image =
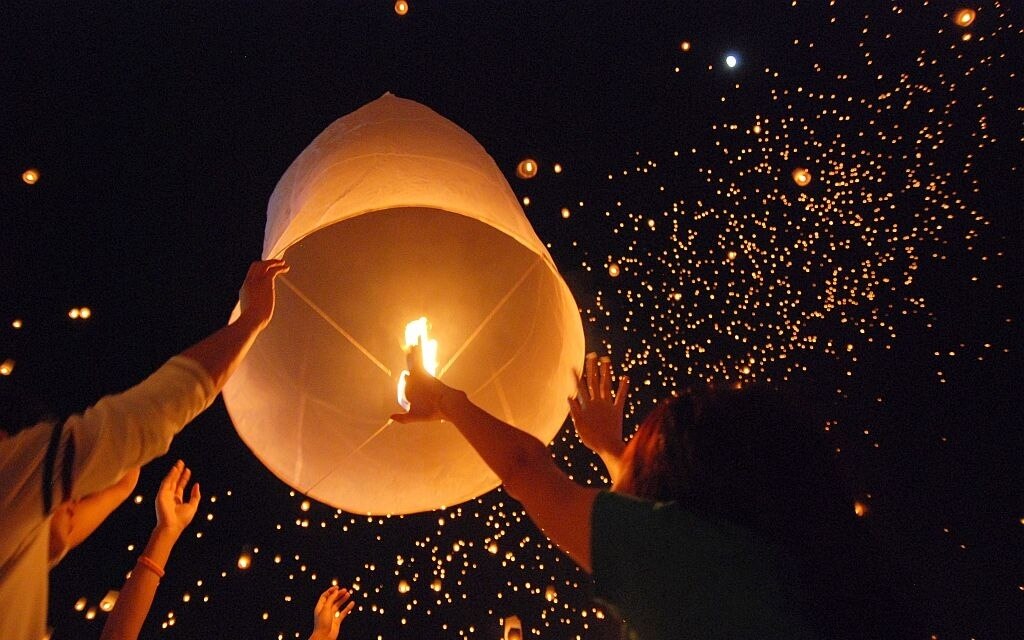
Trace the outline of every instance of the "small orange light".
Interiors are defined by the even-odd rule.
[[[969,8],[965,8],[958,11],[955,16],[954,20],[957,25],[962,27],[966,27],[972,24],[976,17],[976,11]]]
[[[802,167],[795,168],[792,173],[792,178],[797,185],[802,187],[808,185],[811,181],[812,177],[810,171]]]
[[[553,172],[557,174],[561,173],[563,169],[562,165],[559,163],[557,163],[553,165]]]
[[[614,277],[618,277],[621,272],[619,265],[616,263],[611,263],[608,268],[608,272],[609,276]]]
[[[526,158],[519,162],[516,173],[521,179],[531,179],[537,175],[538,165],[536,161],[530,158]]]
[[[854,512],[857,517],[863,517],[867,515],[869,511],[867,504],[858,500],[854,501]]]
[[[39,179],[39,172],[35,169],[31,168],[24,171],[21,176],[24,182],[29,185],[33,185],[37,183]]]
[[[237,567],[241,570],[245,570],[251,567],[252,561],[251,557],[248,552],[243,552],[238,558],[237,563]]]
[[[691,50],[691,43],[688,41],[682,41],[680,44],[680,50],[684,52],[687,52]]]
[[[407,14],[409,10],[409,4],[404,0],[399,0],[395,3],[394,8],[397,15],[403,16]]]

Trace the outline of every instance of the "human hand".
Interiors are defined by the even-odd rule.
[[[275,306],[275,281],[278,275],[288,272],[290,267],[282,260],[275,260],[256,261],[251,264],[244,282],[241,288],[239,297],[241,317],[245,318],[254,323],[257,328],[261,330],[271,321]]]
[[[324,591],[318,600],[314,610],[314,630],[309,640],[337,640],[341,623],[353,609],[356,601],[351,600],[351,593],[349,589],[333,586]]]
[[[578,393],[575,398],[569,398],[570,413],[578,436],[585,445],[600,455],[614,476],[617,472],[617,463],[625,446],[622,437],[622,429],[624,405],[629,391],[629,377],[619,376],[618,389],[613,397],[611,390],[611,381],[612,375],[610,358],[605,356],[598,359],[595,353],[588,353],[585,362],[585,376],[578,381]]]
[[[197,510],[201,497],[199,483],[195,483],[192,487],[189,500],[184,502],[184,490],[191,476],[191,471],[185,466],[183,461],[178,460],[164,478],[159,488],[155,503],[157,522],[157,526],[167,529],[180,534],[193,518]]]
[[[406,413],[397,413],[390,416],[393,421],[400,423],[407,423],[421,421],[439,420],[443,418],[441,411],[441,397],[445,388],[443,384],[427,372],[423,365],[422,346],[418,344],[409,349],[407,356],[407,363],[408,371],[404,373],[404,395],[409,404]]]

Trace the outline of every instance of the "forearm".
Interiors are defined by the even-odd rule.
[[[149,568],[139,563],[134,569],[122,588],[116,605],[110,615],[101,635],[101,640],[133,640],[137,639],[146,619],[159,584],[160,577]],[[159,567],[165,567],[171,551],[181,532],[158,525],[152,533],[143,554]]]
[[[243,313],[239,318],[186,350],[181,355],[199,363],[212,379],[215,389],[219,392],[244,358],[255,339],[266,324]]]
[[[498,419],[471,402],[464,392],[444,386],[441,397],[440,410],[445,419],[453,423],[502,482],[511,495],[522,501],[521,492],[522,484],[542,470],[556,467],[545,445],[534,436]]]
[[[67,549],[71,549],[77,546],[96,530],[102,523],[131,493],[135,488],[138,477],[138,470],[134,469],[125,474],[120,481],[103,490],[89,495],[79,500],[75,506],[72,526],[69,539],[67,543]]]

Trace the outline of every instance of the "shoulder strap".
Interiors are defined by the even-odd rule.
[[[53,508],[54,470],[61,437],[64,432],[62,423],[54,423],[44,462],[43,479],[43,498],[44,516],[49,515]],[[71,496],[73,467],[75,454],[75,443],[73,433],[68,439],[65,449],[61,467],[63,499],[67,499]]]

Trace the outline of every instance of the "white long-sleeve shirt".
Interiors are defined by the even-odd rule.
[[[75,451],[71,482],[71,498],[76,499],[106,488],[118,481],[128,469],[142,465],[167,452],[173,436],[186,424],[211,404],[216,395],[214,383],[200,364],[188,358],[176,356],[141,383],[123,393],[104,397],[83,413],[72,416],[65,422],[53,469],[54,505],[70,497],[62,495],[62,462],[70,438],[74,438]],[[53,428],[52,424],[40,423],[0,442],[0,640],[41,640],[46,633],[46,617],[48,602],[48,551],[51,514],[44,514],[43,479],[46,454]]]

